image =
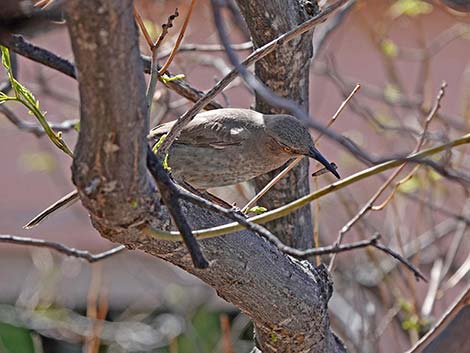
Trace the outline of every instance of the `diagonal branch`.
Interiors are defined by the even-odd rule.
[[[156,182],[161,196],[164,203],[167,207],[189,251],[195,267],[201,269],[206,268],[210,265],[202,253],[199,245],[193,235],[185,216],[183,215],[175,184],[171,180],[162,165],[157,156],[153,153],[152,149],[148,146],[147,153],[147,164],[148,168]]]

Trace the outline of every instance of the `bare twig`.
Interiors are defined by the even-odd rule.
[[[28,230],[37,226],[48,217],[57,211],[63,208],[63,207],[72,205],[75,202],[79,200],[78,190],[74,190],[63,197],[42,211],[27,223],[27,224],[22,227]]]
[[[274,178],[256,195],[243,207],[242,211],[246,213],[254,206],[259,199],[271,189],[274,185],[303,159],[303,157],[298,157],[292,162]],[[344,109],[353,96],[356,94],[360,87],[359,83],[352,91],[348,97],[343,101],[338,109],[325,127],[329,128],[333,124]],[[315,139],[315,143],[319,141],[323,135],[322,133]]]
[[[173,22],[179,15],[178,9],[176,7],[174,14],[169,16],[167,22],[167,23],[162,25],[162,31],[159,37],[153,46],[157,49],[160,48],[161,44],[166,36],[168,35],[168,29],[172,27],[173,26]]]
[[[46,134],[43,127],[39,123],[24,121],[17,117],[15,113],[9,109],[4,105],[0,105],[0,112],[11,122],[21,130],[26,132],[33,133],[36,137],[40,137]],[[78,118],[77,120],[67,120],[60,123],[48,123],[54,132],[68,132],[74,130],[79,122]]]
[[[406,163],[402,163],[386,181],[376,192],[360,210],[354,217],[349,220],[345,226],[343,226],[339,233],[336,243],[339,244],[341,243],[346,232],[348,232],[355,223],[360,219],[369,211],[372,209],[374,203],[387,188],[390,184],[399,174],[404,168]],[[437,96],[435,104],[425,121],[422,133],[413,153],[417,153],[423,145],[427,130],[430,123],[433,118],[440,107],[441,101],[445,93],[446,83],[443,83]],[[335,256],[333,255],[330,262],[329,266],[329,270],[332,271],[334,267]]]
[[[168,68],[173,60],[184,36],[185,31],[187,27],[194,7],[196,2],[196,0],[191,0],[190,6],[189,7],[188,12],[183,23],[183,25],[180,31],[177,39],[169,56],[163,66],[159,71],[159,75],[165,72]]]
[[[153,48],[155,44],[152,39],[148,31],[145,26],[144,22],[138,11],[136,7],[134,5],[134,18],[135,18],[144,37],[150,49],[152,49]],[[161,37],[165,35],[163,30]]]
[[[5,243],[10,243],[20,245],[39,247],[49,248],[69,256],[85,259],[87,261],[91,263],[99,261],[114,255],[118,253],[123,251],[126,247],[124,245],[120,245],[110,250],[100,253],[96,254],[92,254],[88,251],[84,250],[81,250],[69,247],[61,243],[43,240],[41,239],[35,239],[27,237],[23,237],[11,235],[0,235],[0,242]]]
[[[168,17],[167,23],[162,25],[162,31],[157,41],[153,42],[137,9],[134,6],[134,16],[143,34],[151,52],[151,61],[150,80],[147,89],[146,96],[148,112],[150,113],[151,106],[156,88],[156,84],[159,79],[161,74],[160,71],[165,72],[167,68],[161,68],[159,71],[158,64],[157,51],[160,45],[168,33],[168,29],[172,27],[174,19],[179,16],[178,9],[176,9],[174,13]]]
[[[200,52],[216,52],[225,50],[223,46],[219,44],[183,44],[179,46],[177,52],[191,52],[195,51]],[[232,44],[232,49],[239,51],[249,50],[253,48],[252,41],[236,44]],[[168,51],[158,54],[158,59],[161,59],[167,57],[171,54],[172,49],[168,50]]]

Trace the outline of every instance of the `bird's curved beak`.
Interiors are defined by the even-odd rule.
[[[309,151],[308,156],[315,159],[316,160],[326,167],[326,169],[336,176],[340,180],[340,176],[333,165],[314,147],[312,146],[313,147],[309,147]]]

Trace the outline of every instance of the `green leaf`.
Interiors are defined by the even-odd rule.
[[[399,301],[399,305],[401,310],[408,314],[412,313],[413,307],[411,303],[405,299],[400,299]]]
[[[405,319],[402,323],[402,328],[407,331],[414,330],[419,331],[421,326],[419,319],[417,315],[411,315],[409,318]]]
[[[35,353],[34,344],[29,330],[24,328],[14,326],[1,322],[0,323],[0,351],[6,353]]]
[[[168,134],[163,134],[159,139],[156,144],[152,147],[152,151],[156,154],[157,154],[159,148],[163,142],[167,135]],[[164,158],[164,159],[162,163],[163,168],[169,172],[171,172],[171,169],[168,163],[169,158],[169,154],[167,153]]]
[[[131,207],[135,209],[139,206],[137,205],[139,205],[138,200],[134,199],[133,198],[130,202]]]
[[[155,144],[152,148],[152,151],[156,154],[158,152],[158,148],[160,147],[167,135],[168,134],[163,134]]]
[[[419,181],[416,177],[413,177],[403,183],[399,186],[399,190],[405,193],[412,193],[416,191],[421,187],[421,183]]]
[[[161,78],[164,83],[167,83],[172,81],[184,79],[185,77],[185,75],[183,74],[173,75],[175,76],[169,77],[168,75],[164,74],[160,76],[162,77]]]
[[[273,329],[270,333],[270,338],[272,343],[277,343],[278,339],[278,337],[275,331]]]
[[[386,55],[390,57],[396,57],[398,53],[398,48],[395,43],[391,40],[390,39],[386,39],[381,42],[381,46],[382,52]]]
[[[192,317],[185,334],[178,337],[178,352],[184,353],[202,352],[211,352],[216,350],[216,346],[221,336],[219,313],[211,311],[204,307],[198,309]],[[198,346],[198,350],[194,348]]]
[[[1,46],[0,47],[2,54],[2,65],[6,68],[10,82],[15,93],[15,97],[8,97],[2,96],[2,102],[9,100],[15,100],[23,105],[28,109],[28,113],[34,115],[52,142],[60,149],[73,158],[73,154],[72,152],[61,137],[61,135],[54,132],[50,126],[45,116],[46,112],[41,112],[39,102],[29,90],[14,78],[12,70],[8,48]]]
[[[9,72],[11,69],[11,65],[9,52],[8,48],[4,47],[5,46],[0,46],[2,55],[2,64]]]
[[[163,159],[162,165],[165,170],[169,172],[171,172],[171,168],[168,163],[169,158],[169,154],[167,153],[165,156],[164,161]]]
[[[404,15],[412,17],[431,13],[433,9],[433,6],[427,2],[420,0],[398,0],[391,6],[390,11],[392,18],[396,18]]]
[[[257,214],[261,214],[267,211],[268,209],[264,207],[260,206],[255,206],[251,208],[247,211],[249,212]]]

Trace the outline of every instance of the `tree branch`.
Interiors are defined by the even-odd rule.
[[[27,246],[40,247],[52,249],[58,252],[66,255],[83,259],[91,263],[99,261],[114,255],[121,252],[127,248],[123,245],[120,245],[114,248],[107,251],[96,254],[93,254],[85,250],[81,250],[69,247],[61,243],[51,241],[47,241],[42,239],[35,239],[27,237],[23,237],[11,235],[0,235],[0,243],[9,243],[19,245]]]

